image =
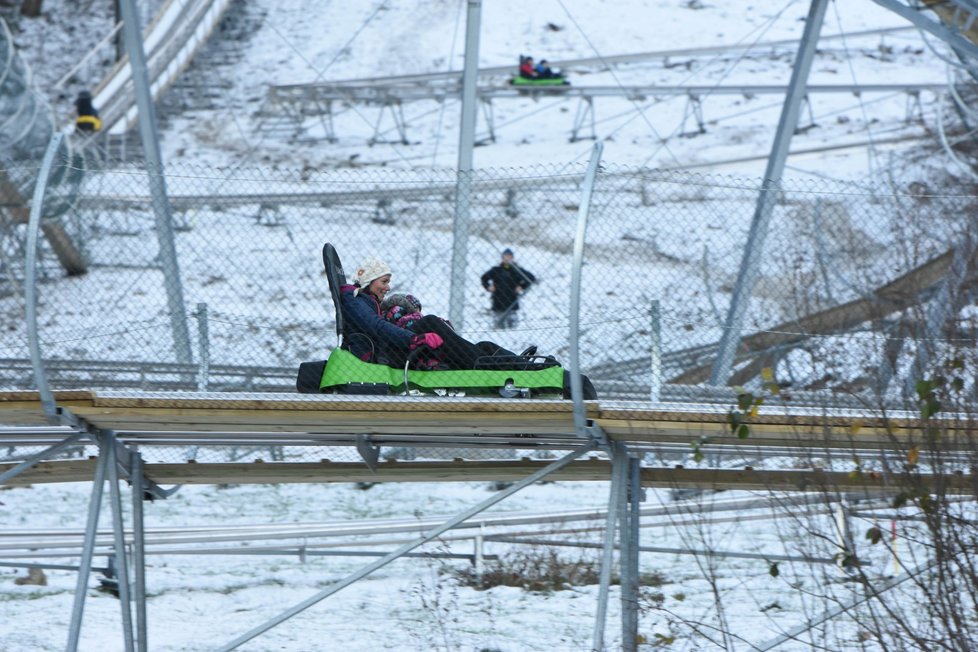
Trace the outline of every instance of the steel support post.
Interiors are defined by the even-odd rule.
[[[208,388],[209,364],[209,327],[208,304],[200,301],[197,305],[197,311],[195,315],[198,321],[199,359],[197,386],[198,391],[206,392]]]
[[[38,333],[37,316],[37,259],[38,237],[45,193],[55,157],[63,142],[64,134],[57,131],[52,137],[45,152],[34,189],[28,222],[25,279],[24,289],[25,295],[25,311],[28,341],[35,383],[40,394],[43,412],[49,421],[56,422],[57,418],[55,401],[47,383],[46,373],[43,366]]]
[[[652,299],[650,311],[650,335],[651,343],[650,364],[651,370],[650,401],[654,403],[661,401],[661,390],[664,377],[662,365],[661,334],[660,301]]]
[[[419,547],[526,487],[563,468],[581,456],[594,449],[595,443],[588,442],[559,459],[475,506],[464,511],[421,535],[417,540],[407,543],[381,558],[346,577],[266,622],[252,629],[219,649],[225,651],[234,649],[359,580]]]
[[[479,37],[481,14],[481,0],[467,0],[465,56],[462,83],[462,102],[454,215],[449,316],[456,329],[461,330],[464,324],[465,280],[467,265],[468,224],[470,215],[473,156],[477,111],[476,87],[478,71]]]
[[[753,287],[763,256],[764,243],[773,211],[779,195],[781,180],[792,136],[798,123],[801,105],[805,97],[807,82],[814,57],[819,34],[829,0],[812,0],[794,65],[792,74],[754,213],[737,280],[723,332],[720,339],[718,353],[711,371],[710,385],[725,385],[729,377],[739,343],[746,313]]]
[[[599,141],[594,144],[582,186],[574,244],[572,263],[571,293],[569,321],[570,369],[571,392],[573,403],[575,430],[579,437],[588,437],[585,410],[583,404],[583,383],[581,378],[579,341],[580,331],[580,304],[582,288],[582,273],[584,250],[591,200],[603,150],[603,143]]]
[[[614,442],[610,444],[612,452],[612,467],[609,500],[600,572],[599,589],[592,648],[593,652],[603,652],[605,648],[604,639],[611,574],[615,544],[616,521],[619,516],[620,506],[625,499],[626,481],[628,470],[628,461],[627,448],[622,444]]]
[[[184,364],[192,364],[192,355],[179,269],[177,262],[172,216],[168,199],[163,165],[156,128],[157,123],[135,0],[120,0],[126,46],[139,116],[138,123],[145,156],[159,247],[159,252],[168,302],[168,309],[177,361]]]
[[[103,441],[99,447],[99,455],[96,466],[85,531],[82,553],[80,560],[66,650],[70,652],[75,652],[78,648],[81,624],[87,592],[87,585],[91,570],[94,550],[107,465],[109,457],[106,450],[106,446]]]
[[[112,432],[104,432],[103,436],[106,446],[107,468],[110,491],[110,499],[113,527],[113,535],[118,580],[119,598],[125,652],[133,652],[133,631],[128,564],[119,480],[116,438]]]
[[[622,628],[622,651],[627,652],[637,652],[638,644],[639,559],[640,543],[640,509],[641,497],[640,472],[641,466],[638,459],[629,457],[628,462],[626,490],[628,499],[623,502],[621,509],[620,534],[621,547],[620,560]]]
[[[148,638],[146,604],[145,558],[145,532],[143,503],[145,496],[145,491],[143,485],[143,461],[138,451],[131,451],[130,460],[132,491],[133,545],[134,594],[136,629],[136,645],[138,652],[148,652]]]

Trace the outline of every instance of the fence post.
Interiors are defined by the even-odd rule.
[[[650,402],[657,402],[661,400],[661,387],[663,380],[661,341],[660,304],[659,300],[652,300],[650,314],[651,346],[651,353],[650,357],[651,371]]]
[[[197,305],[197,310],[194,315],[198,320],[199,358],[197,386],[198,391],[206,392],[208,388],[209,362],[209,335],[208,306],[206,302],[199,302]]]

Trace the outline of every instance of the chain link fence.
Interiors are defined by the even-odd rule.
[[[746,255],[757,267],[728,385],[759,388],[775,380],[781,389],[824,406],[903,396],[926,368],[952,355],[973,358],[973,259],[976,198],[973,189],[931,190],[924,186],[849,184],[822,179],[779,183],[764,247],[745,250],[762,185],[756,180],[604,165],[595,182],[586,234],[579,320],[581,367],[602,399],[717,401],[730,405],[736,392],[709,382]],[[326,359],[337,345],[336,308],[323,267],[322,245],[334,245],[349,284],[367,259],[378,259],[391,273],[390,294],[410,294],[421,302],[423,314],[450,317],[457,175],[453,170],[345,169],[338,170],[226,169],[170,165],[166,172],[183,303],[183,334],[171,318],[147,169],[133,165],[89,162],[68,210],[45,216],[44,225],[57,225],[84,257],[87,273],[67,275],[50,238],[41,240],[38,332],[52,388],[295,392],[298,363]],[[559,363],[569,369],[573,252],[585,170],[583,164],[475,171],[472,175],[460,320],[453,324],[456,335],[484,349],[487,342],[515,355],[536,346],[532,374]],[[4,207],[0,299],[8,335],[0,346],[0,387],[32,388],[21,288],[25,279],[22,258],[26,227]],[[404,342],[388,379],[396,387],[406,356],[414,369],[460,369],[446,339],[440,351]],[[486,288],[492,269],[509,260],[531,281],[501,305]],[[532,393],[561,392],[559,372]],[[174,339],[188,336],[191,359],[181,359]],[[456,393],[479,393],[480,387],[466,386]],[[508,361],[489,369],[519,368]]]

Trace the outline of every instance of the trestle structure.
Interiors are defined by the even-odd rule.
[[[926,422],[914,414],[768,407],[750,419],[750,438],[730,430],[729,411],[717,406],[598,401],[584,402],[584,428],[577,427],[573,402],[565,401],[423,397],[285,396],[278,394],[171,393],[54,391],[55,423],[50,422],[37,392],[0,393],[0,422],[10,425],[0,430],[0,445],[46,449],[20,462],[0,464],[0,482],[10,486],[51,482],[94,480],[67,647],[76,650],[84,610],[86,586],[96,552],[111,549],[118,576],[126,649],[147,649],[144,570],[145,536],[141,500],[172,494],[162,484],[217,483],[506,480],[516,484],[405,542],[400,547],[219,648],[231,650],[456,527],[537,480],[611,481],[601,557],[602,567],[594,633],[594,650],[605,649],[605,621],[614,550],[619,550],[623,649],[636,649],[638,553],[647,549],[638,544],[643,487],[715,489],[736,488],[887,496],[893,493],[892,477],[826,470],[814,464],[807,468],[687,468],[653,463],[695,444],[709,447],[707,458],[820,458],[901,458],[909,447],[920,445],[928,428],[941,427],[940,455],[946,461],[961,455],[962,473],[939,478],[949,493],[969,493],[974,479],[963,457],[972,448],[970,420],[954,415]],[[201,463],[189,456],[183,463],[143,463],[143,457],[162,447],[192,450],[235,446],[284,447],[342,446],[361,453],[362,462],[290,462],[284,461]],[[383,450],[402,447],[487,451],[551,452],[559,455],[556,461],[508,458],[492,461],[380,461]],[[103,488],[108,481],[113,519],[111,545],[97,527]],[[122,520],[120,481],[132,485],[133,523],[127,527]],[[87,459],[63,458],[65,451],[79,448],[96,454]],[[682,550],[683,554],[739,554],[734,552]],[[497,540],[521,539],[504,533]],[[922,475],[922,484],[939,481]]]
[[[404,104],[422,101],[444,102],[461,97],[461,87],[454,81],[420,82],[385,85],[343,83],[270,87],[261,115],[263,128],[280,129],[291,128],[293,136],[316,140],[305,131],[306,120],[317,120],[322,129],[322,139],[336,143],[338,136],[334,121],[336,105],[362,105],[376,108],[374,128],[367,144],[392,143],[409,144],[410,119],[404,116]],[[495,142],[498,130],[494,116],[494,102],[524,99],[576,99],[578,104],[570,132],[570,142],[597,138],[595,104],[597,98],[622,98],[637,103],[659,98],[683,97],[687,99],[683,129],[684,136],[705,132],[704,104],[710,96],[736,96],[750,98],[763,95],[785,95],[789,88],[785,85],[755,84],[731,85],[552,86],[522,87],[484,85],[477,88],[476,97],[482,109],[484,141]],[[839,94],[862,96],[868,94],[903,94],[907,96],[907,122],[913,119],[920,95],[923,91],[938,94],[946,91],[947,83],[880,83],[876,84],[814,84],[806,87],[806,95]],[[696,124],[696,131],[685,130],[685,120],[692,117]],[[386,135],[393,129],[394,136]]]

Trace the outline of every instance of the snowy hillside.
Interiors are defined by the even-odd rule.
[[[434,312],[448,312],[451,198],[419,191],[383,205],[377,192],[450,180],[457,155],[459,102],[424,100],[404,105],[410,145],[368,144],[380,115],[378,105],[336,105],[337,143],[328,143],[317,115],[289,124],[268,101],[269,86],[460,70],[463,56],[466,6],[462,0],[237,0],[213,40],[161,103],[161,136],[174,196],[264,189],[308,193],[357,188],[363,198],[268,207],[256,202],[227,207],[187,201],[176,212],[187,305],[210,304],[213,362],[283,366],[319,354],[335,340],[317,249],[329,238],[351,259],[375,246],[395,265],[401,289],[425,288]],[[662,299],[667,350],[715,342],[733,282],[783,97],[776,94],[703,94],[697,107],[686,96],[624,96],[595,101],[596,132],[606,145],[585,266],[585,364],[611,366],[648,354],[648,304]],[[813,94],[792,148],[811,152],[789,158],[791,183],[758,290],[754,328],[857,297],[943,251],[958,204],[875,196],[876,187],[944,171],[946,160],[934,141],[935,92],[913,97],[899,90]],[[660,549],[641,556],[643,650],[744,650],[759,646],[857,596],[832,559],[838,551],[829,513],[819,507],[693,516],[728,498],[769,495],[763,491],[704,494],[664,516],[643,520],[642,544]],[[795,46],[774,43],[799,37],[808,2],[661,0],[489,0],[482,4],[480,67],[514,65],[519,53],[552,60],[595,59],[566,69],[574,87],[787,85]],[[508,585],[480,591],[462,582],[470,562],[434,557],[400,561],[240,648],[251,651],[475,650],[501,652],[590,650],[597,584],[527,590]],[[550,284],[528,293],[523,329],[504,334],[515,348],[533,342],[564,357],[572,234],[580,189],[553,179],[579,174],[593,147],[589,140],[569,142],[578,100],[520,97],[493,102],[497,142],[475,149],[482,181],[541,177],[553,182],[509,200],[503,185],[481,192],[473,218],[470,272],[510,246]],[[49,356],[125,360],[169,355],[167,317],[149,208],[94,200],[145,192],[145,179],[125,168],[92,177],[84,189],[95,206],[83,222],[98,264],[84,277],[65,279],[49,260],[41,300],[43,339]],[[259,554],[255,545],[232,543],[235,555],[162,552],[148,558],[150,649],[165,652],[211,650],[370,562],[370,558],[300,555],[309,541],[296,535],[290,554]],[[487,498],[500,487],[487,484],[384,484],[371,487],[347,484],[191,486],[146,507],[149,528],[280,526],[364,519],[447,517]],[[811,84],[941,84],[947,80],[945,64],[914,29],[854,35],[908,25],[870,0],[831,3]],[[75,92],[93,86],[112,59],[103,53],[58,89],[54,85],[112,26],[109,3],[45,0],[43,18],[19,20],[17,42],[58,112],[68,115]],[[23,568],[0,566],[0,650],[63,650],[77,575],[69,568],[47,570],[47,586],[14,585]],[[0,528],[27,533],[83,529],[90,483],[0,490]],[[791,358],[801,383],[860,375],[859,356],[877,360],[877,339],[826,338]],[[500,505],[499,512],[607,507],[608,483],[555,482],[532,487]],[[95,588],[91,578],[80,650],[122,650],[117,600]],[[776,649],[875,649],[859,626],[841,614]],[[467,310],[472,337],[493,337],[477,273],[469,275]],[[18,297],[1,303],[18,341],[3,343],[5,356],[26,358]],[[484,552],[542,563],[557,547],[494,544]],[[596,544],[601,530],[567,532],[558,523],[537,535]],[[606,67],[604,56],[711,48]],[[607,641],[620,647],[618,592],[612,588]],[[889,574],[890,553],[881,546],[866,554],[874,573]],[[445,539],[427,551],[467,555],[475,543]],[[672,491],[649,489],[644,507],[676,507]],[[673,554],[678,548],[748,553],[743,559]],[[594,565],[597,550],[561,552],[565,559]],[[687,455],[649,459],[650,464],[693,464]],[[772,562],[792,554],[816,559],[808,566]],[[484,77],[480,85],[505,87],[506,74]],[[360,538],[331,539],[330,545],[358,548]],[[715,176],[667,176],[673,167]],[[695,108],[703,109],[704,133],[698,133]],[[232,452],[250,460],[269,451]],[[818,295],[823,281],[835,294]]]
[[[165,160],[220,165],[280,165],[294,169],[338,164],[454,167],[456,160],[459,102],[417,101],[404,106],[410,145],[365,145],[379,118],[378,106],[337,106],[335,145],[324,141],[314,118],[300,131],[272,132],[269,114],[281,115],[267,101],[268,85],[314,83],[462,69],[466,11],[461,3],[444,1],[358,3],[258,2],[251,0],[234,3],[219,34],[163,105]],[[650,58],[609,68],[598,63],[573,67],[566,72],[574,85],[620,87],[656,85],[717,86],[788,83],[795,46],[807,12],[807,3],[798,1],[762,8],[751,2],[718,3],[630,0],[623,2],[492,2],[483,4],[479,67],[512,66],[523,52],[554,61],[729,46],[731,50]],[[607,161],[657,167],[680,167],[750,157],[758,159],[722,167],[724,172],[755,177],[762,169],[780,109],[781,96],[702,95],[706,134],[682,137],[697,130],[687,97],[599,98],[594,109],[599,137],[608,139]],[[929,50],[920,34],[899,17],[868,0],[831,4],[810,84],[945,83],[945,62]],[[590,142],[567,143],[578,101],[549,98],[497,100],[494,105],[498,143],[476,150],[476,167],[506,167],[586,159]],[[920,136],[920,125],[907,124],[907,94],[887,93],[812,95],[813,128],[795,138],[796,150],[848,143],[888,142],[895,137]],[[22,20],[19,40],[44,89],[106,28],[112,16],[79,10],[71,3],[48,0],[44,20]],[[789,161],[799,167],[857,179],[871,172],[870,159],[893,147],[913,147],[914,141],[880,145],[870,156],[865,147]],[[74,93],[99,81],[99,68],[88,65],[53,98],[63,112]],[[932,119],[934,95],[926,91],[921,98],[926,118]],[[882,35],[852,36],[859,31],[906,28]],[[481,81],[484,86],[505,86],[505,74]],[[393,129],[390,116],[384,117],[386,133]]]

